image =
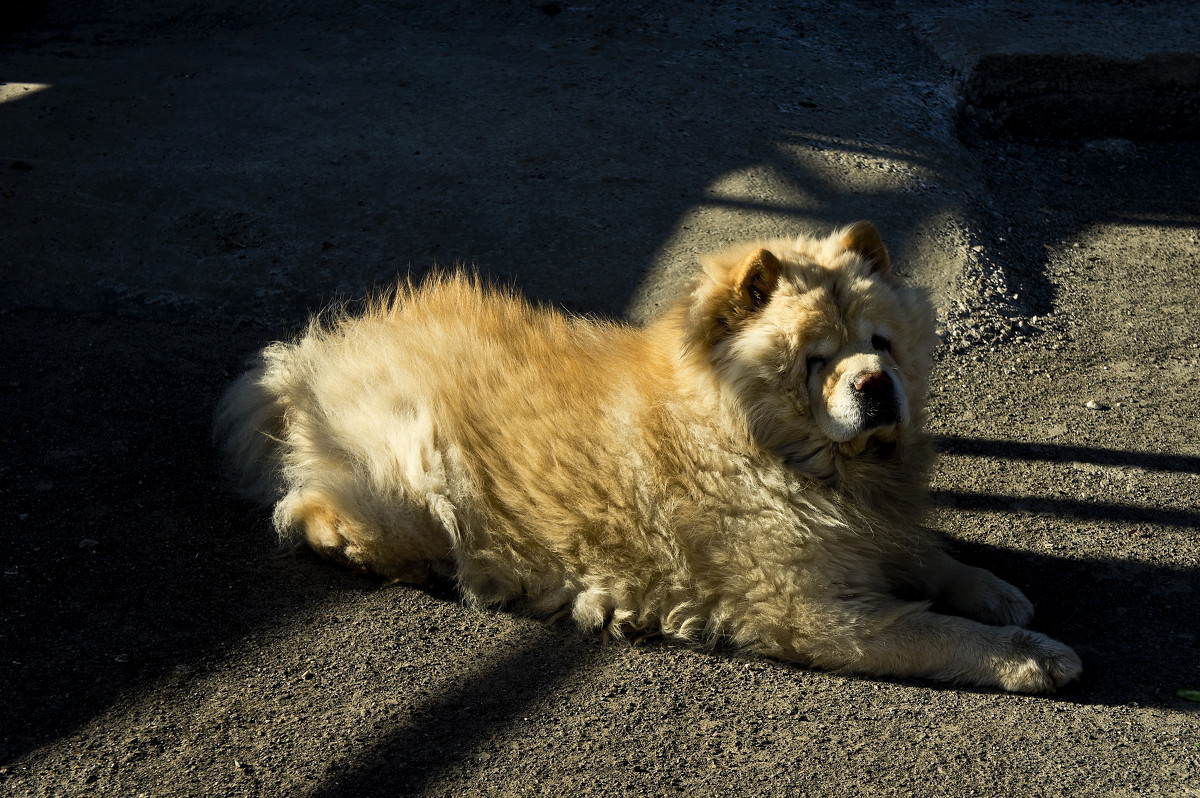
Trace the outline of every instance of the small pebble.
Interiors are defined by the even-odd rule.
[[[78,547],[81,549],[93,549],[99,545],[99,541],[90,538],[86,538],[79,541]]]
[[[1088,409],[1095,410],[1106,410],[1110,408],[1106,405],[1101,403],[1094,400],[1089,400],[1085,405]]]

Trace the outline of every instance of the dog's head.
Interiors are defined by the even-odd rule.
[[[687,328],[691,345],[705,353],[719,380],[734,390],[756,437],[797,467],[827,481],[837,479],[841,461],[873,454],[887,456],[918,422],[927,384],[933,335],[933,313],[924,293],[906,286],[892,273],[888,254],[874,225],[862,221],[825,239],[764,242],[728,252],[711,260],[691,299]]]

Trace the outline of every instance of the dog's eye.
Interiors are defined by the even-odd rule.
[[[891,343],[889,339],[881,335],[876,334],[872,337],[870,342],[873,348],[880,351],[890,351],[891,347]]]
[[[811,376],[816,373],[826,365],[826,359],[819,356],[812,356],[806,359],[806,367],[808,375]]]

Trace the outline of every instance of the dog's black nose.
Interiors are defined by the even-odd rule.
[[[892,379],[883,371],[868,371],[860,374],[854,379],[853,386],[865,420],[868,424],[881,426],[896,423],[899,419],[899,411]]]

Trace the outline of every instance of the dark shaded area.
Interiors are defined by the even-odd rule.
[[[975,65],[964,82],[959,121],[964,138],[1008,136],[1032,139],[1080,140],[1109,137],[1151,141],[1194,141],[1200,139],[1200,57],[1194,53],[1164,54],[1138,59],[1122,59],[1083,55],[1005,54],[984,55]]]
[[[1116,466],[1130,466],[1161,471],[1200,474],[1200,457],[1132,451],[1123,451],[1093,447],[1056,444],[1044,444],[991,439],[939,436],[935,441],[936,448],[945,454],[1001,458],[1010,460],[1060,462],[1083,462]]]
[[[6,527],[0,598],[5,621],[0,627],[0,681],[9,697],[0,704],[0,760],[5,761],[65,733],[125,693],[158,680],[181,664],[192,666],[224,655],[227,646],[252,630],[322,599],[313,582],[334,580],[354,590],[355,581],[314,561],[273,559],[268,518],[225,491],[210,443],[210,410],[237,337],[226,330],[25,310],[0,314],[10,343],[0,395],[0,414],[5,420],[0,467],[0,494]],[[198,336],[212,336],[212,345],[198,345]]]
[[[1200,624],[1200,572],[1194,569],[1173,569],[1135,561],[1069,558],[955,541],[950,550],[962,561],[985,567],[1022,589],[1038,609],[1031,627],[1073,646],[1084,662],[1084,672],[1080,681],[1065,687],[1056,698],[1084,705],[1117,706],[1132,704],[1187,710],[1200,710],[1175,697],[1175,690],[1195,684],[1197,676],[1194,631]],[[1003,501],[979,510],[1004,511]]]
[[[1138,522],[1190,528],[1200,526],[1200,513],[1170,509],[1085,501],[1008,496],[1001,496],[963,491],[935,491],[932,498],[939,503],[962,509],[981,511],[998,511],[1050,515],[1058,517],[1088,520]]]
[[[16,32],[26,28],[34,23],[46,9],[49,0],[8,0],[0,11],[0,35]]]

